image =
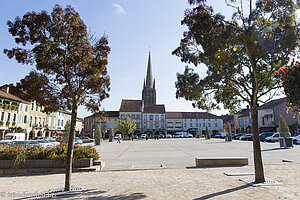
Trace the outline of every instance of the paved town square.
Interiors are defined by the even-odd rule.
[[[300,145],[290,149],[280,149],[278,143],[262,143],[262,152],[266,177],[281,183],[281,185],[251,187],[238,179],[243,178],[253,178],[253,175],[245,176],[225,176],[224,172],[230,173],[253,172],[254,168],[252,158],[252,142],[242,141],[225,142],[219,138],[210,140],[190,138],[179,139],[172,139],[123,141],[119,144],[105,140],[101,145],[96,147],[100,154],[100,159],[106,163],[103,170],[97,172],[81,173],[73,173],[72,178],[72,185],[77,187],[81,186],[85,188],[84,193],[70,195],[58,196],[54,198],[71,199],[296,199],[300,199],[299,188],[300,184],[297,178],[300,174],[299,170],[300,164]],[[48,199],[45,193],[56,188],[63,187],[64,179],[64,174],[40,174],[38,175],[14,176],[4,176],[0,177],[1,198],[6,199],[36,199],[27,197],[33,194],[38,195],[44,199]],[[227,167],[195,168],[195,157],[209,157],[207,156],[220,157],[249,157],[249,165],[241,167]],[[284,160],[292,162],[282,162]]]

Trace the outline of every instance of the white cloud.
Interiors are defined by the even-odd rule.
[[[124,15],[126,13],[124,9],[121,5],[117,4],[114,4],[113,2],[112,6],[115,7],[115,13],[118,15]]]

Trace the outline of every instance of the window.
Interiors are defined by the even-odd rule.
[[[31,128],[32,124],[32,116],[30,116],[29,125]]]
[[[63,120],[61,120],[61,126],[63,126]]]
[[[23,107],[21,103],[20,105],[20,110],[21,112]]]
[[[215,127],[218,127],[217,124],[218,123],[215,123]]]
[[[31,103],[31,110],[33,110],[34,105],[35,104]]]
[[[164,115],[161,115],[161,120],[164,120]]]
[[[155,122],[155,128],[159,128],[159,123],[157,122]]]
[[[144,122],[144,128],[149,128],[147,126],[147,122]]]
[[[144,115],[144,121],[147,121],[147,115]]]
[[[46,126],[45,125],[45,118],[43,118],[42,127]]]
[[[196,127],[198,127],[198,123],[196,123]]]
[[[164,128],[164,122],[161,122],[161,128]]]
[[[49,121],[48,123],[51,127],[51,117],[49,117]]]
[[[28,110],[28,106],[26,104],[25,108],[25,112],[29,111]]]
[[[10,121],[10,113],[8,113],[7,121]]]
[[[204,128],[206,126],[204,122],[203,125]]]
[[[140,114],[137,114],[136,117],[136,119],[140,119]]]
[[[36,111],[38,111],[38,105],[36,105]]]
[[[153,122],[150,122],[150,128],[153,128]]]
[[[1,117],[2,122],[4,119],[4,112],[2,112]]]
[[[57,127],[58,126],[60,126],[60,119],[58,119]]]
[[[215,122],[217,122],[217,119],[215,119]]]
[[[153,115],[148,116],[151,118],[148,120],[153,120]]]
[[[155,115],[155,120],[158,121],[159,121],[159,115]]]
[[[184,123],[184,127],[187,127],[187,123]]]
[[[140,129],[140,123],[136,123],[136,128],[139,129]]]
[[[208,123],[208,127],[211,127],[211,123]]]
[[[192,123],[190,123],[190,127],[192,127]]]
[[[34,120],[34,126],[38,125],[37,124],[37,117],[35,117]]]
[[[64,113],[62,111],[62,116],[64,116]]]
[[[13,120],[15,123],[16,119],[16,114],[14,114]]]

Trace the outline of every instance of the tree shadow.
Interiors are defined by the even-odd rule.
[[[97,190],[93,189],[88,189],[81,192],[74,192],[71,194],[51,193],[40,194],[39,196],[31,196],[22,198],[18,198],[15,200],[21,200],[30,199],[35,200],[40,199],[38,200],[58,199],[67,199],[78,200],[82,199],[93,200],[128,200],[143,199],[147,197],[144,193],[134,193],[127,195],[119,195],[109,196],[105,195],[106,191]]]
[[[249,187],[250,187],[252,186],[247,184],[245,185],[244,185],[234,188],[229,189],[222,191],[207,195],[197,198],[193,199],[196,200],[203,200],[212,198],[223,195],[234,192],[240,190],[245,189]]]

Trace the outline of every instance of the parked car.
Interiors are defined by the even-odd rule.
[[[165,135],[161,133],[159,134],[159,138],[165,138]]]
[[[45,140],[36,140],[38,144],[37,145],[47,148],[48,147],[52,147],[55,145]]]
[[[293,141],[293,144],[300,144],[300,133],[299,135],[292,137]]]
[[[79,137],[83,142],[84,143],[88,143],[96,141],[95,140],[86,136],[81,136],[83,137]]]
[[[265,141],[268,142],[278,142],[279,141],[280,133],[278,132],[276,133],[271,136],[265,138]]]
[[[260,141],[265,141],[266,137],[269,137],[273,135],[275,133],[273,132],[264,132],[259,135]]]
[[[170,134],[166,134],[166,138],[172,138],[172,135]]]
[[[120,134],[115,134],[114,139],[118,139],[119,135],[122,135]],[[122,138],[122,137],[121,136],[121,138]]]
[[[45,140],[50,143],[54,145],[52,146],[56,146],[60,145],[60,142],[59,142],[55,139],[51,137],[46,137]]]
[[[173,136],[173,138],[183,138],[184,137],[183,133],[174,133]]]
[[[225,132],[221,132],[213,136],[213,138],[219,138],[224,139],[226,137],[227,133]]]
[[[191,134],[186,134],[185,133],[184,138],[192,138],[194,136]]]
[[[241,137],[247,134],[245,133],[239,133],[235,135],[231,138],[233,139],[238,140],[240,140]]]
[[[251,134],[244,134],[246,135],[242,135],[240,138],[240,140],[248,141],[252,141],[253,139],[253,135]]]
[[[148,134],[142,134],[141,137],[142,139],[146,139],[147,135]]]
[[[150,134],[149,138],[152,139],[156,138],[155,137],[155,135],[154,134]]]
[[[75,137],[74,142],[76,144],[83,144],[83,142],[79,137]]]

